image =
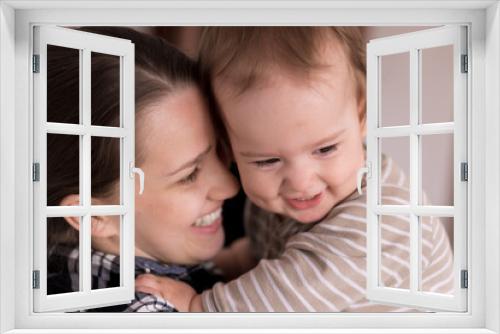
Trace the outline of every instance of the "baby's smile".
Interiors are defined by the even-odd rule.
[[[289,206],[296,210],[305,210],[313,208],[319,205],[322,199],[323,191],[310,196],[301,198],[286,198],[285,196],[285,200]]]

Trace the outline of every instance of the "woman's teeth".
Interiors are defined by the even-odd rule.
[[[222,210],[220,207],[219,209],[215,211],[197,219],[193,224],[193,226],[198,227],[211,225],[221,217]]]

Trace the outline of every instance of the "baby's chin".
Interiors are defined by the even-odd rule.
[[[287,208],[280,213],[280,214],[293,219],[298,222],[304,224],[312,224],[322,220],[328,214],[330,210],[321,209],[311,210],[307,210],[299,211]]]
[[[292,218],[300,223],[305,224],[311,224],[316,223],[322,220],[326,215],[327,214],[316,214],[312,215],[295,215],[290,217]]]
[[[280,199],[273,203],[266,203],[263,201],[255,200],[254,203],[262,209],[267,211],[287,217],[293,219],[298,222],[304,224],[310,224],[315,223],[322,220],[330,211],[332,206],[327,208],[319,207],[312,210],[296,210],[290,207]]]

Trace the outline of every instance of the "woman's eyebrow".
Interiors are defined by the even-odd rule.
[[[181,165],[180,167],[173,171],[165,175],[170,176],[171,176],[185,169],[193,166],[199,163],[204,157],[212,149],[212,145],[209,145],[204,151],[199,154],[194,158]]]

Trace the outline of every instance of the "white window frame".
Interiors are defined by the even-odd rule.
[[[33,304],[35,312],[75,310],[115,304],[127,303],[134,298],[134,248],[129,246],[134,244],[135,200],[135,183],[133,170],[135,162],[135,133],[134,78],[135,74],[134,45],[130,41],[66,28],[47,26],[34,26],[33,51],[39,58],[39,72],[33,75],[34,98],[33,111],[33,128],[34,132],[33,159],[39,166],[39,180],[33,184],[34,195],[33,199],[34,209],[33,219],[34,243],[33,269],[37,271],[39,286],[34,292],[34,300]],[[61,294],[47,295],[47,226],[49,217],[65,217],[80,216],[79,243],[79,291]],[[78,50],[79,56],[79,118],[80,124],[68,124],[49,122],[47,118],[47,44]],[[80,202],[78,206],[47,206],[47,134],[79,135],[79,192]],[[111,288],[92,289],[91,284],[92,261],[91,256],[91,215],[120,215],[120,221],[120,286]],[[91,124],[91,52],[112,55],[119,59],[120,111],[120,127],[97,126]],[[91,140],[92,136],[114,138],[120,141],[120,172],[119,179],[120,203],[116,205],[91,205]]]
[[[466,238],[467,218],[467,181],[461,179],[461,163],[467,163],[467,97],[469,73],[463,71],[462,56],[467,54],[467,26],[449,25],[415,32],[371,40],[367,46],[367,165],[369,169],[367,181],[367,299],[376,302],[424,308],[436,310],[462,311],[467,310],[467,290],[461,287],[461,270],[467,270]],[[454,283],[453,294],[447,295],[426,292],[421,290],[422,275],[421,266],[421,236],[419,218],[426,216],[453,217],[453,271]],[[452,122],[421,123],[422,107],[422,50],[448,45],[452,45],[453,117]],[[422,154],[421,137],[429,134],[451,134],[453,138],[453,158],[452,165],[454,198],[451,206],[426,205],[421,203],[422,193]],[[406,215],[409,224],[410,280],[409,289],[401,289],[381,286],[381,249],[380,220],[383,215]],[[383,114],[380,92],[383,88],[381,78],[383,70],[381,60],[383,56],[403,54],[409,54],[409,67],[403,70],[409,70],[409,124],[398,126],[383,126],[381,122]],[[380,140],[387,138],[408,139],[410,168],[409,177],[410,195],[408,205],[386,205],[380,203],[382,185],[380,180],[382,159]]]
[[[115,333],[124,328],[134,329],[127,333],[145,333],[144,327],[161,329],[165,332],[204,333],[253,333],[265,328],[265,332],[324,333],[458,333],[500,333],[500,230],[498,222],[500,218],[500,133],[500,96],[500,11],[498,1],[465,1],[455,0],[413,1],[298,1],[292,2],[276,0],[258,1],[204,1],[192,0],[161,2],[157,1],[30,1],[3,0],[0,4],[0,289],[0,333],[40,333],[44,332]],[[32,140],[31,99],[31,31],[34,24],[73,25],[247,25],[410,25],[467,24],[471,27],[471,91],[468,121],[470,169],[468,220],[468,248],[469,268],[468,311],[464,313],[404,314],[131,314],[97,314],[33,313],[31,284],[32,206],[31,157],[30,144]]]

